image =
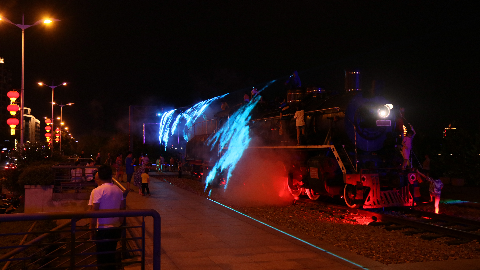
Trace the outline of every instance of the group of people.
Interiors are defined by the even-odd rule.
[[[80,165],[80,161],[77,160],[74,164],[76,167],[72,169],[71,170],[70,175],[71,173],[71,181],[73,182],[77,182],[88,181],[90,182],[94,180],[96,172],[97,172],[97,168],[94,160],[88,160],[86,164],[85,163],[85,168],[81,168]]]
[[[139,161],[139,167],[135,171],[135,164],[136,160],[133,156],[133,152],[129,151],[126,153],[125,164],[125,172],[126,176],[127,190],[133,191],[130,185],[133,178],[133,184],[139,188],[139,195],[150,195],[149,188],[148,189],[149,178],[148,174],[150,167],[150,161],[147,155],[140,156]],[[117,179],[121,180],[123,177],[123,169],[122,165],[123,163],[122,156],[123,155],[119,154],[115,162],[116,174]]]

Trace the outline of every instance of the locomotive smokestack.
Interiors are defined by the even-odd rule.
[[[345,91],[346,93],[350,92],[361,91],[360,80],[360,71],[356,70],[345,70]]]

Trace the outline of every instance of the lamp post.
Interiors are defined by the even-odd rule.
[[[57,105],[61,107],[60,125],[61,128],[61,126],[63,123],[63,107],[66,106],[70,106],[74,104],[75,103],[68,103],[66,104],[59,104]],[[60,153],[62,153],[62,130],[60,129],[60,136],[59,145]]]
[[[24,123],[23,119],[24,109],[24,31],[28,28],[42,23],[42,22],[46,24],[50,23],[53,21],[61,21],[57,19],[48,19],[40,20],[31,25],[25,25],[24,22],[24,15],[22,15],[22,24],[16,24],[12,22],[8,19],[6,17],[0,16],[0,21],[5,21],[21,29],[22,31],[22,70],[21,79],[20,108],[20,147],[24,148],[23,147],[24,135]]]
[[[42,82],[38,82],[38,85],[43,86],[47,86],[51,88],[52,90],[52,121],[51,126],[52,124],[52,130],[54,130],[53,116],[54,112],[54,89],[59,86],[66,86],[67,84],[66,82],[62,82],[64,83],[58,85],[54,85],[52,81],[52,85],[47,85]],[[52,154],[53,152],[53,140],[52,142]]]

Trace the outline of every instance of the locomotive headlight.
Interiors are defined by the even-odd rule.
[[[391,104],[386,104],[382,106],[377,110],[379,117],[384,118],[388,117],[390,115],[390,111],[393,107],[393,105]]]

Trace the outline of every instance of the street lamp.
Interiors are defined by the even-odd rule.
[[[59,104],[57,105],[61,107],[61,111],[60,122],[61,123],[60,126],[63,124],[63,107],[66,106],[70,106],[74,104],[75,103],[69,103],[65,104]],[[60,139],[59,141],[60,145],[59,144],[60,153],[62,153],[62,132],[60,128]]]
[[[22,31],[22,70],[21,79],[20,108],[20,145],[21,149],[23,147],[24,135],[24,123],[23,119],[24,109],[24,32],[27,28],[43,23],[47,24],[52,22],[53,21],[61,21],[57,19],[48,19],[40,20],[31,25],[25,25],[24,22],[24,15],[22,15],[22,24],[16,24],[11,21],[5,17],[1,16],[0,17],[0,21],[5,21],[21,29]]]
[[[54,130],[53,122],[54,106],[54,89],[59,86],[66,86],[67,84],[68,83],[64,82],[61,84],[57,85],[53,85],[53,81],[51,86],[47,85],[42,82],[38,82],[38,85],[43,86],[47,86],[51,88],[52,90],[52,123],[52,130]],[[53,140],[52,142],[52,154],[53,152]]]

